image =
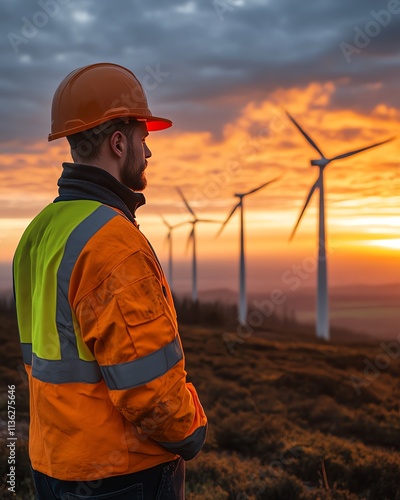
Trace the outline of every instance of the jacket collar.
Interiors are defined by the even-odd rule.
[[[109,173],[100,168],[81,164],[67,162],[63,164],[63,171],[61,176],[57,183],[59,187],[59,195],[53,202],[77,200],[94,200],[121,210],[133,223],[136,216],[135,213],[138,208],[145,204],[145,198],[143,194],[132,191],[121,183]]]

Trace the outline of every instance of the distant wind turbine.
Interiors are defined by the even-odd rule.
[[[290,114],[286,113],[288,117],[308,142],[319,154],[320,158],[315,160],[311,160],[311,166],[319,166],[319,175],[316,181],[312,186],[302,210],[290,237],[290,242],[293,238],[298,226],[315,190],[319,188],[319,238],[318,257],[317,280],[317,314],[316,333],[317,337],[327,340],[330,338],[329,325],[328,296],[327,271],[326,246],[325,221],[325,207],[324,194],[323,173],[325,168],[329,163],[355,155],[364,151],[387,143],[393,140],[393,137],[384,141],[370,145],[360,149],[338,155],[332,158],[326,158],[321,150]]]
[[[174,229],[187,223],[188,222],[183,222],[176,224],[172,225],[167,222],[165,218],[161,215],[160,216],[164,224],[168,229],[168,232],[166,238],[168,245],[168,282],[171,289],[173,288],[173,269],[172,252],[173,248],[172,239],[172,232]]]
[[[200,222],[209,223],[218,223],[218,221],[206,219],[199,219],[196,215],[194,211],[190,206],[183,193],[179,187],[176,188],[190,214],[193,216],[193,220],[185,222],[192,224],[192,228],[187,241],[187,247],[192,243],[192,301],[197,303],[198,299],[197,276],[197,267],[196,244],[196,237],[195,228],[196,224]]]
[[[239,316],[238,318],[241,325],[245,325],[247,321],[247,308],[246,285],[245,253],[244,244],[244,216],[243,199],[248,195],[255,193],[268,185],[279,179],[276,178],[263,184],[262,185],[245,193],[235,193],[234,196],[239,198],[239,202],[235,205],[225,221],[223,223],[217,234],[217,238],[220,235],[224,228],[235,212],[240,206],[240,247],[239,270]]]

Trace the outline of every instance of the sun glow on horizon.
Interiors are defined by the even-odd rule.
[[[372,240],[365,242],[366,245],[373,246],[381,247],[394,250],[400,250],[400,238],[395,238],[391,239],[386,239]],[[400,256],[399,254],[399,258],[400,260]]]

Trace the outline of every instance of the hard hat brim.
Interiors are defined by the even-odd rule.
[[[137,121],[141,121],[146,122],[147,130],[151,132],[164,130],[171,127],[174,123],[170,120],[165,118],[153,116],[149,116],[144,118],[141,116],[133,116],[130,114],[119,114],[116,116],[109,115],[107,118],[107,121],[111,120],[115,118],[123,118],[127,116],[131,118],[137,119]],[[103,119],[101,120],[97,120],[89,124],[81,124],[80,126],[76,126],[58,133],[50,133],[48,136],[48,142],[84,131],[102,124],[106,121]]]
[[[154,116],[149,119],[148,117],[146,120],[147,128],[149,132],[155,131],[164,130],[171,127],[174,123],[170,120],[165,118],[158,117],[154,117]]]

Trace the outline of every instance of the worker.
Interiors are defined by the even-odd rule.
[[[50,141],[66,137],[70,145],[73,162],[65,163],[58,183],[60,195],[36,216],[22,236],[12,262],[20,341],[30,389],[30,434],[29,453],[38,500],[60,499],[184,499],[185,461],[194,458],[202,448],[206,438],[207,419],[194,386],[186,380],[184,358],[171,292],[156,254],[136,222],[136,210],[146,202],[141,192],[146,186],[146,168],[151,155],[146,139],[149,132],[165,129],[172,125],[171,120],[151,115],[142,85],[131,71],[117,64],[99,63],[76,69],[61,82],[53,96]]]

